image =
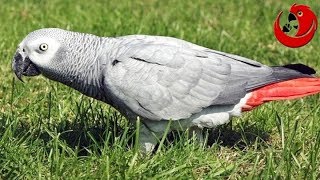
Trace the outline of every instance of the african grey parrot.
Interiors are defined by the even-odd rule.
[[[205,127],[212,128],[228,122],[232,116],[239,116],[241,112],[250,110],[268,101],[286,99],[291,99],[313,94],[320,92],[320,79],[314,77],[315,71],[310,67],[300,64],[294,64],[270,67],[246,58],[205,48],[182,40],[170,37],[139,35],[134,35],[110,38],[52,28],[35,30],[27,35],[19,45],[12,62],[12,67],[17,77],[21,80],[22,76],[35,76],[40,74],[52,80],[60,82],[75,89],[88,96],[104,102],[114,107],[132,122],[136,121],[139,116],[141,121],[139,144],[142,151],[151,152],[163,134],[170,120],[172,120],[170,130],[190,128],[201,139],[201,130]]]

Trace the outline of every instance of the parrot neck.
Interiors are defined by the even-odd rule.
[[[66,57],[68,60],[64,63],[59,64],[58,67],[55,67],[55,72],[51,73],[44,73],[44,75],[53,80],[58,81],[68,86],[73,88],[86,95],[93,98],[107,102],[108,100],[102,92],[103,86],[103,72],[108,64],[108,53],[110,50],[109,45],[112,38],[102,38],[95,36],[84,36],[80,38],[78,43],[76,39],[68,44],[70,44],[68,48],[73,49],[68,51],[67,52]],[[81,47],[77,47],[78,44],[81,44]],[[56,75],[58,71],[59,76]]]

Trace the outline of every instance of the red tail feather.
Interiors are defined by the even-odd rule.
[[[298,98],[310,95],[316,94],[320,92],[320,78],[298,78],[300,79],[295,79],[277,83],[265,86],[261,88],[257,89],[252,92],[251,91],[251,96],[247,101],[245,107],[242,108],[242,111],[248,111],[264,103],[269,101],[280,100],[285,100]]]

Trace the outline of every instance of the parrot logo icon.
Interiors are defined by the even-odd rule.
[[[283,11],[280,12],[277,17],[274,23],[274,34],[278,41],[284,45],[291,48],[296,48],[301,47],[309,43],[312,39],[317,29],[318,24],[317,17],[313,11],[308,7],[310,6],[293,4],[289,10],[290,14],[289,13],[288,19],[289,23],[285,24],[281,30],[280,23],[280,18],[283,12]],[[298,30],[294,36],[289,36],[287,33],[294,29]],[[290,22],[294,21],[298,21],[298,25],[290,25]]]

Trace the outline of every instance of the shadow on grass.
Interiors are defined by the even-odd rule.
[[[126,120],[124,120],[122,116],[115,112],[106,117],[100,116],[102,117],[89,118],[87,119],[82,116],[80,122],[76,120],[76,121],[65,123],[56,124],[55,129],[55,134],[59,134],[59,139],[67,144],[71,149],[76,150],[78,156],[85,156],[94,151],[97,153],[101,153],[101,149],[106,145],[110,146],[110,147],[116,144],[121,146],[125,148],[132,147],[135,131],[134,127],[128,126]],[[46,142],[51,141],[53,137],[47,132],[42,132],[40,138]],[[120,145],[118,139],[123,139]]]
[[[58,136],[60,141],[64,142],[67,146],[75,151],[78,156],[85,156],[90,154],[88,153],[94,151],[99,154],[105,145],[111,147],[114,145],[119,145],[116,139],[124,139],[120,145],[125,148],[133,147],[135,135],[135,130],[134,125],[124,124],[125,120],[118,113],[114,112],[107,115],[102,113],[96,113],[95,116],[88,117],[89,113],[80,114],[76,119],[70,122],[66,120],[56,124],[49,129],[43,130],[43,126],[47,126],[43,121],[41,124],[32,126],[20,122],[14,129],[15,133],[13,133],[16,138],[20,138],[25,137],[27,133],[30,135],[28,139],[31,141],[35,141],[39,139],[45,144],[52,142],[54,138]],[[233,128],[230,123],[226,125],[220,126],[213,130],[211,129],[207,129],[208,139],[208,147],[217,144],[226,147],[240,149],[244,149],[251,146],[257,142],[261,146],[265,145],[269,138],[269,135],[255,125],[237,125]],[[167,136],[168,142],[173,143],[186,138],[181,138],[181,133],[173,132]]]
[[[79,105],[75,112],[77,116],[72,119],[63,119],[58,122],[53,122],[47,117],[40,117],[39,119],[35,119],[31,122],[18,119],[13,116],[4,116],[0,117],[0,141],[16,144],[18,146],[22,144],[38,144],[40,143],[49,151],[54,145],[54,141],[58,140],[58,143],[62,149],[64,144],[79,156],[85,156],[94,151],[100,153],[101,149],[106,145],[111,146],[115,144],[117,140],[121,138],[125,139],[122,144],[125,147],[129,147],[133,144],[132,139],[135,131],[133,127],[128,126],[127,121],[119,113],[112,111],[106,112],[105,109],[100,109],[95,106],[94,107],[90,104],[85,106]]]
[[[210,147],[216,145],[222,146],[223,147],[227,147],[231,149],[238,149],[243,150],[254,145],[259,145],[255,148],[259,148],[267,146],[269,138],[269,134],[254,124],[252,125],[247,124],[243,125],[237,125],[234,127],[232,127],[232,124],[226,124],[213,129],[204,129],[203,134],[207,139],[207,146]],[[173,143],[178,142],[181,136],[181,133],[177,132],[172,132],[168,134],[168,143]],[[186,138],[181,138],[182,140]]]
[[[244,128],[240,128],[239,126],[232,128],[231,125],[226,125],[218,127],[214,130],[209,130],[208,141],[208,145],[211,146],[214,144],[218,144],[225,147],[241,149],[242,150],[253,145],[257,142],[260,146],[263,145],[267,145],[265,144],[269,139],[269,134],[265,132],[261,129],[254,125],[249,125]]]

